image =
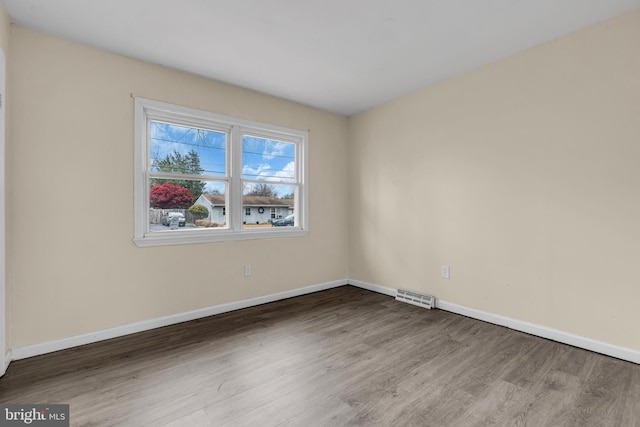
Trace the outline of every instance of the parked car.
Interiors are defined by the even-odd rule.
[[[294,213],[283,218],[274,220],[272,221],[272,225],[273,227],[280,226],[294,226],[295,218]]]
[[[184,215],[182,213],[178,212],[170,212],[165,214],[162,218],[162,224],[166,226],[169,226],[172,220],[172,219],[177,218],[179,227],[184,227],[186,224],[186,219]]]

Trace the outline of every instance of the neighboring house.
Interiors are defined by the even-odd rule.
[[[282,218],[294,212],[294,200],[263,196],[243,196],[243,222],[249,224],[255,224],[266,223],[276,219]],[[204,205],[209,211],[208,221],[214,222],[221,225],[227,223],[226,216],[226,211],[225,196],[216,194],[202,194],[194,203]]]
[[[205,219],[211,222],[214,222],[221,225],[226,224],[226,210],[225,197],[224,195],[210,194],[206,194],[202,193],[199,197],[194,204],[199,204],[205,206],[208,210],[209,214]]]

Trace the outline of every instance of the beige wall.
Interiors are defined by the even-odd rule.
[[[347,119],[297,104],[16,28],[11,32],[9,105],[11,121],[8,149],[8,343],[13,348],[225,303],[345,278],[347,274],[346,163]],[[310,130],[309,151],[310,189],[310,233],[308,237],[147,248],[137,248],[133,241],[133,95],[292,128]],[[252,263],[253,277],[243,278],[243,264]]]
[[[0,1],[0,49],[7,55],[9,45],[10,33],[11,27],[9,18],[4,8],[4,6]]]
[[[11,28],[9,19],[3,5],[0,1],[0,48],[4,57],[5,73],[4,72],[5,82],[5,88],[1,102],[6,105],[6,88],[8,84],[6,77],[6,66],[10,34]],[[7,130],[7,122],[5,116],[2,120],[3,143],[1,147],[2,151],[0,155],[0,161],[4,164],[0,167],[0,171],[3,175],[0,184],[3,187],[0,193],[5,199],[5,193],[4,184],[6,180],[5,167],[6,162],[5,155],[5,149]],[[6,274],[5,259],[0,259],[0,272],[3,276],[0,280],[2,285],[0,285],[0,293],[5,293],[4,287]],[[4,328],[0,333],[1,351],[3,356],[8,348]],[[0,231],[0,244],[5,245],[0,251],[0,257],[5,258],[6,251],[5,236],[5,228]],[[0,307],[0,316],[5,317],[0,324],[0,328],[6,327],[6,310]],[[0,227],[4,227],[4,219],[6,210],[4,201],[0,205],[0,209],[4,210],[0,216],[3,220],[0,223]],[[5,295],[0,295],[0,304],[4,305]],[[0,360],[5,360],[1,355]],[[4,110],[6,117],[6,107]]]
[[[349,152],[350,212],[350,277],[378,285],[411,289],[432,294],[446,301],[626,347],[640,350],[640,196],[640,9],[413,94],[350,119]],[[451,265],[451,280],[440,277],[440,265]]]
[[[279,99],[8,26],[0,16],[0,47],[9,49],[7,172],[7,284],[8,348],[14,348],[238,300],[349,277],[384,286],[405,288],[431,293],[444,300],[622,346],[640,350],[639,314],[635,306],[640,297],[640,196],[640,120],[640,10],[551,42],[348,119]],[[298,129],[310,129],[310,236],[303,238],[266,240],[138,249],[133,243],[133,105],[130,94]],[[451,280],[439,279],[439,266],[451,265]],[[241,267],[247,262],[253,265],[253,277],[244,279]]]

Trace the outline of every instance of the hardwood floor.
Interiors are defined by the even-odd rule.
[[[640,426],[640,366],[442,311],[418,308],[366,290],[347,286],[24,360],[13,362],[0,382],[0,403],[70,403],[71,425],[84,426],[480,426]]]

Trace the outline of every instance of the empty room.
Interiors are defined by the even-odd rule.
[[[119,426],[640,426],[640,0],[368,0],[338,1],[0,0],[0,425]]]

